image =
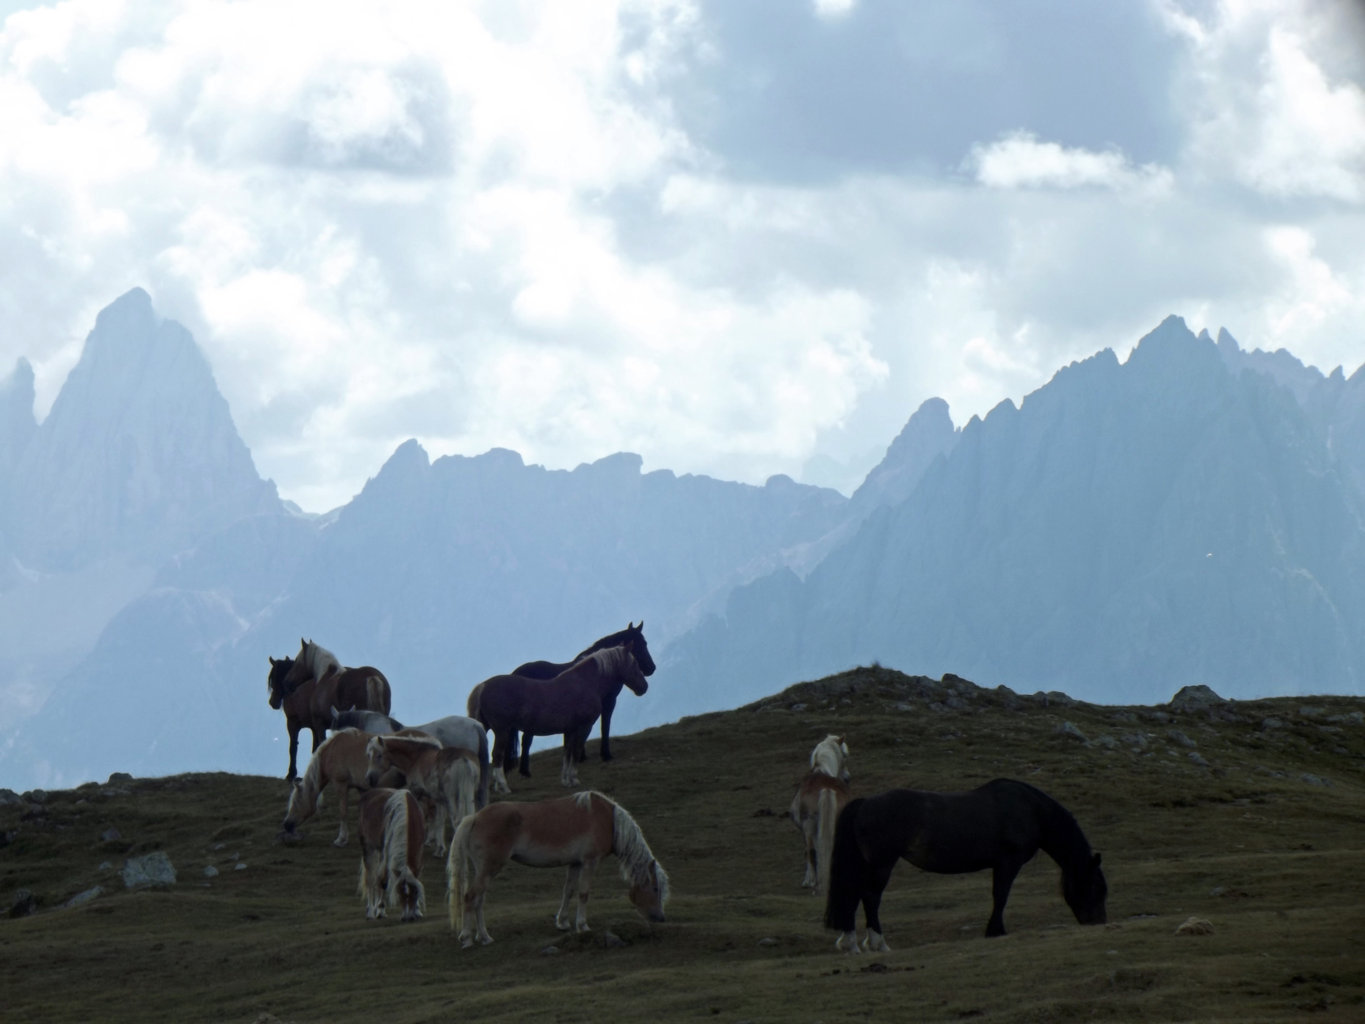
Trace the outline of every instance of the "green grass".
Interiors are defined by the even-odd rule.
[[[1348,718],[1365,700],[1322,697],[1237,703],[1230,722],[1191,711],[1154,721],[1151,709],[1066,705],[962,686],[954,709],[939,686],[874,667],[799,686],[744,710],[697,717],[620,739],[615,763],[587,762],[581,777],[631,810],[673,880],[668,923],[650,926],[633,914],[613,865],[599,872],[589,910],[592,934],[568,937],[553,928],[562,873],[509,866],[487,897],[492,946],[461,951],[445,919],[443,864],[427,859],[428,918],[415,925],[367,921],[357,894],[358,849],[335,849],[336,803],[330,799],[297,844],[277,842],[288,788],[278,779],[208,773],[51,793],[45,805],[0,807],[0,913],[20,887],[35,894],[37,913],[0,921],[0,1018],[7,1022],[67,1020],[294,1021],[780,1021],[1276,1021],[1365,1020],[1365,724]],[[813,745],[830,730],[847,735],[856,793],[873,793],[894,786],[961,790],[1000,775],[1029,780],[1070,807],[1103,857],[1110,886],[1109,926],[1078,927],[1059,896],[1057,867],[1041,853],[1015,883],[1001,939],[982,938],[990,906],[990,875],[936,876],[899,866],[883,903],[890,954],[844,956],[821,926],[822,903],[801,889],[802,843],[785,812]],[[127,892],[117,874],[127,856],[164,848],[178,869],[178,882],[168,889]],[[533,780],[512,779],[519,800],[558,794],[556,750],[535,757]],[[1212,936],[1177,936],[1175,928],[1192,914],[1212,922]],[[63,910],[65,900],[98,884],[108,892],[84,905]],[[1207,767],[1193,763],[1172,729],[1193,741]],[[1085,733],[1091,746],[1057,731],[1064,720]],[[1149,735],[1145,751],[1123,737]]]

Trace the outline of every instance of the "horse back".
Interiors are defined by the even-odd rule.
[[[315,710],[321,707],[320,714],[330,721],[330,707],[352,708],[374,711],[388,715],[391,705],[391,689],[383,673],[371,666],[343,669],[338,673],[328,676],[317,685],[313,702]]]
[[[542,660],[525,663],[512,670],[511,675],[540,680],[552,679],[568,668],[572,666],[572,663],[554,663]]]
[[[1024,861],[1038,850],[1038,828],[1027,806],[1001,797],[1000,792],[987,786],[966,793],[941,793],[912,790],[893,790],[864,800],[858,817],[857,836],[871,860],[884,860],[899,855],[921,869],[939,873],[964,873],[988,869],[1005,860]]]
[[[396,790],[385,788],[376,788],[365,791],[360,797],[359,828],[363,849],[377,849],[383,845],[387,803],[389,798]]]
[[[607,800],[595,795],[576,794],[519,805],[520,820],[516,838],[510,853],[513,860],[532,866],[558,866],[599,859],[612,852],[614,839],[614,806]]]

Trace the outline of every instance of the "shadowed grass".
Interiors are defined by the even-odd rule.
[[[445,921],[443,863],[427,859],[428,918],[415,925],[367,921],[357,893],[359,848],[334,849],[336,800],[328,798],[298,844],[277,842],[288,787],[280,780],[207,773],[49,793],[46,803],[0,807],[0,914],[20,887],[34,893],[36,914],[0,921],[0,1014],[5,1021],[72,1020],[296,1021],[601,1020],[839,1021],[891,1016],[922,1021],[1285,1021],[1365,1018],[1365,728],[1362,699],[1328,697],[1237,703],[1214,712],[1098,707],[924,680],[873,667],[802,685],[756,705],[619,738],[616,762],[584,764],[582,778],[629,808],[673,880],[668,923],[651,927],[632,913],[613,863],[598,871],[589,912],[592,934],[568,937],[552,926],[563,874],[511,865],[495,882],[486,905],[493,946],[460,951]],[[1057,867],[1042,854],[1019,875],[1006,911],[1006,937],[981,938],[990,907],[990,875],[936,876],[899,866],[882,905],[891,954],[840,956],[820,924],[823,905],[799,887],[803,866],[801,836],[784,815],[813,745],[829,731],[848,736],[855,793],[900,786],[961,790],[1000,775],[1030,780],[1070,808],[1104,859],[1110,890],[1108,927],[1080,928],[1059,896]],[[117,874],[128,856],[164,848],[179,872],[175,886],[129,893]],[[534,779],[513,778],[516,800],[560,794],[557,750],[534,758]],[[1211,921],[1213,935],[1176,936],[1175,927],[1192,915]],[[107,892],[76,908],[60,905],[97,884]],[[1068,721],[1091,742],[1058,731]]]

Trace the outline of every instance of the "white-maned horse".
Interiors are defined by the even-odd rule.
[[[802,885],[811,888],[814,895],[829,891],[827,885],[835,822],[839,812],[850,798],[850,777],[847,766],[849,752],[843,737],[830,734],[816,745],[810,756],[810,769],[799,785],[789,811],[790,817],[804,837],[806,867]]]
[[[403,921],[416,921],[425,912],[425,896],[421,877],[425,830],[424,817],[415,795],[411,791],[376,787],[361,796],[359,829],[362,849],[362,860],[359,893],[365,900],[367,920],[383,917],[387,906],[401,905]]]

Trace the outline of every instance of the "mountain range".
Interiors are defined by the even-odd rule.
[[[404,442],[351,502],[325,515],[302,515],[258,475],[202,354],[184,328],[155,314],[149,295],[137,288],[100,313],[78,363],[42,424],[33,417],[33,371],[22,359],[0,390],[0,694],[0,786],[64,786],[119,770],[148,775],[207,768],[284,773],[283,716],[265,705],[266,657],[296,653],[301,636],[326,644],[347,664],[378,664],[392,681],[395,716],[415,721],[463,711],[466,693],[480,679],[532,658],[566,659],[596,638],[642,618],[659,668],[645,697],[618,704],[616,732],[748,702],[796,682],[866,663],[1026,690],[1061,690],[1093,702],[1154,703],[1195,682],[1233,698],[1315,692],[1360,693],[1365,669],[1365,372],[1323,374],[1284,352],[1244,351],[1225,330],[1215,339],[1170,316],[1121,360],[1110,349],[1064,368],[1042,389],[956,429],[941,399],[920,406],[852,497],[775,476],[761,487],[663,471],[644,473],[639,456],[623,452],[568,471],[529,465],[509,450],[431,459],[416,441]]]

